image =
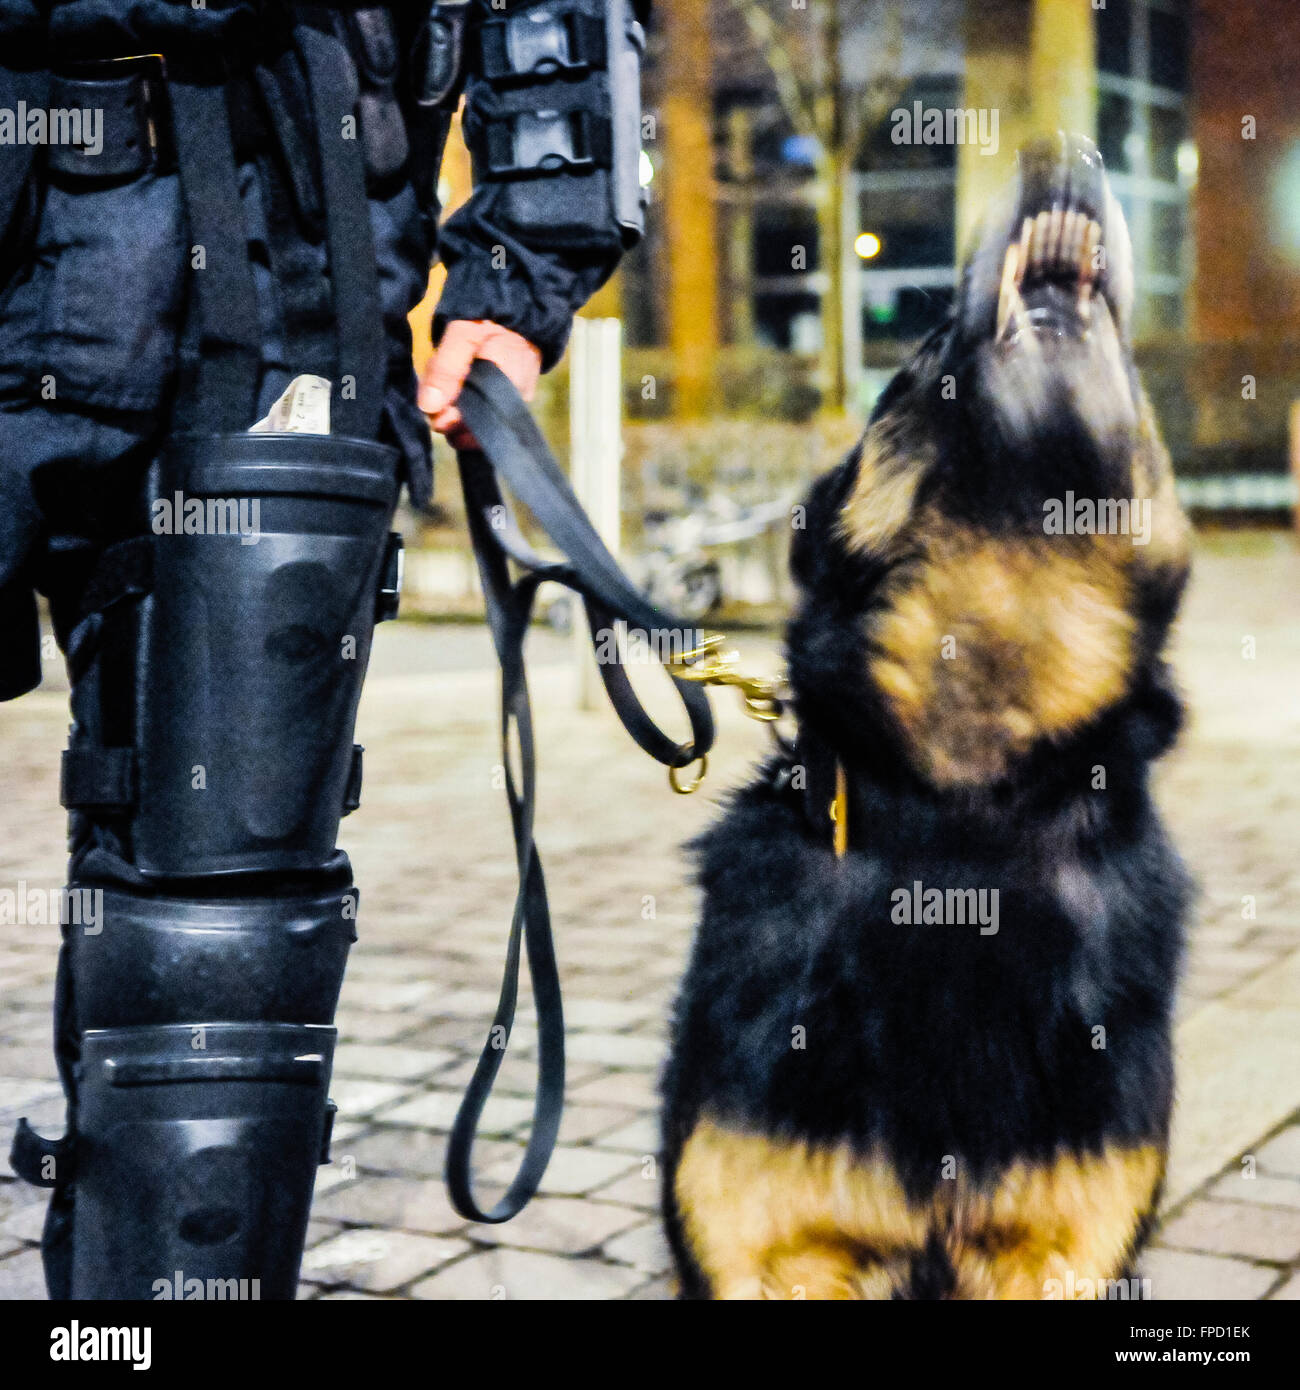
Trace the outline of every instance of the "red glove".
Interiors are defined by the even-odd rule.
[[[527,402],[533,398],[541,369],[541,353],[533,344],[514,331],[485,320],[453,320],[447,324],[439,344],[426,366],[419,388],[418,405],[429,418],[432,429],[443,434],[458,451],[478,449],[477,442],[462,420],[461,414],[455,403],[473,361],[480,358],[490,361],[504,373]]]

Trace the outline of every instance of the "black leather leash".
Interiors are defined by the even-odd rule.
[[[678,743],[661,730],[641,706],[620,660],[601,660],[600,653],[620,650],[604,638],[620,621],[654,634],[655,648],[681,656],[699,645],[693,630],[648,602],[625,575],[592,526],[527,407],[507,378],[492,363],[475,362],[457,404],[483,451],[459,455],[460,474],[490,630],[501,667],[501,735],[506,787],[514,834],[519,885],[511,921],[502,986],[491,1030],[453,1124],[447,1151],[446,1180],[452,1204],[461,1216],[478,1222],[501,1223],[516,1215],[536,1192],[556,1142],[563,1104],[565,1063],[562,1003],[543,872],[534,838],[535,750],[523,648],[537,589],[544,580],[562,583],[583,599],[604,686],[623,725],[644,751],[671,768],[684,768],[707,753],[715,737],[710,707],[702,685],[673,677],[690,723],[691,742]],[[538,1025],[538,1078],[531,1131],[521,1165],[501,1200],[485,1212],[474,1199],[471,1175],[472,1148],[482,1113],[504,1058],[516,1009],[522,948],[527,951]],[[499,479],[525,505],[565,559],[550,561],[530,547],[503,497]],[[522,785],[516,782],[509,755],[512,730],[517,741]]]

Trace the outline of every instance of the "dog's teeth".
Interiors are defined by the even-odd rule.
[[[1048,255],[1048,265],[1053,268],[1059,265],[1061,258],[1063,243],[1065,212],[1063,208],[1057,207],[1052,210],[1049,228]]]
[[[1062,269],[1073,271],[1078,267],[1078,239],[1080,228],[1080,214],[1072,210],[1065,214],[1060,251],[1058,259]]]
[[[1079,279],[1078,311],[1085,325],[1091,321],[1091,298],[1098,275],[1094,262],[1095,252],[1101,241],[1101,228],[1097,221],[1089,219],[1084,229],[1077,263]]]
[[[1061,211],[1058,206],[1049,210],[1048,217],[1047,230],[1044,242],[1043,259],[1043,271],[1049,274],[1054,267],[1059,244]]]
[[[1032,236],[1030,255],[1030,268],[1035,271],[1041,271],[1043,264],[1050,217],[1049,212],[1043,211],[1035,218]]]
[[[1084,230],[1076,263],[1080,282],[1091,286],[1098,276],[1094,261],[1095,252],[1101,241],[1101,227],[1095,219],[1089,219]]]
[[[1087,229],[1091,219],[1084,213],[1080,212],[1077,217],[1075,232],[1070,259],[1077,272],[1087,238]]]
[[[1018,288],[1021,284],[1028,265],[1030,249],[1034,225],[1034,220],[1026,216],[1022,222],[1020,238],[1017,248],[1017,260],[1015,272],[1015,282]]]
[[[1013,243],[1007,247],[1004,259],[997,310],[996,338],[1001,338],[1011,315],[1014,301],[1019,299],[1018,285],[1020,276],[1020,262],[1019,245]]]

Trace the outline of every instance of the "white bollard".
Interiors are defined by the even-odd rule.
[[[1296,531],[1300,534],[1300,400],[1292,402],[1289,412],[1289,446],[1290,468],[1296,489],[1296,500],[1293,506],[1293,524]]]
[[[608,549],[617,557],[620,545],[621,415],[621,321],[615,318],[587,319],[579,317],[574,320],[570,349],[570,479],[574,490]],[[601,684],[580,599],[573,597],[573,633],[579,709],[595,709],[602,703]]]

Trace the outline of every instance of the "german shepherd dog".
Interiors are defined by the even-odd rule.
[[[1038,1298],[1123,1296],[1162,1189],[1172,1095],[1171,1015],[1189,887],[1148,793],[1148,765],[1175,741],[1182,710],[1161,654],[1187,575],[1188,535],[1165,452],[1131,355],[1132,254],[1122,217],[1094,146],[1067,136],[1022,151],[1014,181],[964,268],[953,314],[887,387],[855,452],[811,489],[790,556],[801,598],[786,635],[797,734],[696,844],[704,910],[677,1005],[664,1084],[664,1214],[684,1298]]]

